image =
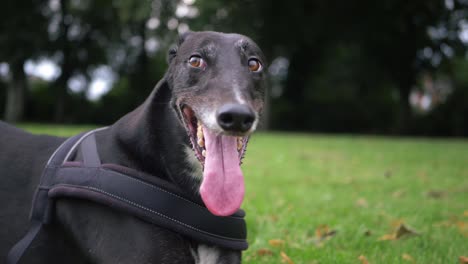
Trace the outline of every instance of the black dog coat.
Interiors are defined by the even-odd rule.
[[[16,264],[39,232],[43,224],[52,224],[54,201],[63,197],[81,199],[105,205],[140,218],[145,221],[155,224],[191,238],[197,241],[235,250],[245,250],[248,246],[246,239],[247,233],[244,218],[245,214],[241,209],[232,216],[224,217],[215,216],[208,211],[201,201],[195,201],[184,196],[175,185],[150,175],[125,167],[115,164],[102,164],[98,155],[94,133],[107,128],[102,128],[69,138],[51,156],[42,174],[40,182],[35,193],[30,216],[31,226],[27,233],[11,250],[7,259],[7,264]],[[81,151],[82,162],[70,161],[72,157],[78,155]]]

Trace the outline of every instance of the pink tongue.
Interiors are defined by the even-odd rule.
[[[215,215],[222,216],[226,216],[231,215],[239,209],[243,200],[244,194],[244,180],[242,172],[240,168],[237,147],[237,141],[236,137],[224,136],[218,136],[211,132],[207,129],[203,128],[206,150],[205,165],[203,177],[203,181],[200,188],[200,192],[202,199],[209,211]]]

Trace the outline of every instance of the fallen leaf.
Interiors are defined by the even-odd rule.
[[[463,214],[463,216],[468,217],[468,210],[465,210]]]
[[[272,222],[277,222],[279,218],[277,215],[270,215],[269,217]]]
[[[409,261],[413,263],[415,263],[415,262],[414,258],[410,255],[406,253],[405,252],[402,256],[403,260]]]
[[[459,259],[459,263],[462,264],[468,264],[468,257],[464,256],[460,256]]]
[[[365,230],[363,234],[365,235],[363,236],[371,236],[372,235],[372,231],[368,229],[366,230]]]
[[[458,230],[463,236],[468,237],[468,222],[463,220],[459,220],[460,218],[455,216],[451,218],[451,219],[439,222],[434,224],[434,226],[439,227],[453,227],[458,229]],[[466,212],[466,210],[463,214],[464,217]]]
[[[317,227],[315,231],[315,235],[317,239],[323,240],[331,237],[335,235],[336,235],[337,231],[329,228],[328,225],[322,225],[318,227]]]
[[[269,250],[271,249],[264,248],[260,248],[262,249],[257,250],[256,254],[259,256],[269,256],[273,255],[273,251]]]
[[[356,200],[356,205],[359,207],[367,208],[368,207],[368,203],[366,199],[362,198],[360,198]]]
[[[402,219],[396,219],[391,222],[391,226],[394,228],[397,228],[403,224],[404,224],[404,220]]]
[[[285,243],[285,241],[280,239],[271,239],[270,241],[269,239],[269,244],[274,247],[280,247],[284,245]]]
[[[453,226],[453,223],[451,221],[447,220],[443,221],[436,223],[433,224],[434,227],[449,227]]]
[[[321,225],[317,227],[315,231],[315,236],[311,239],[315,244],[317,247],[321,247],[325,241],[329,240],[329,239],[337,234],[337,231],[329,228],[328,225]]]
[[[390,234],[386,234],[382,236],[378,239],[379,241],[394,240],[401,239],[399,238],[410,236],[420,235],[420,233],[415,230],[414,229],[407,226],[403,223],[401,223],[395,230],[394,232]]]
[[[397,239],[396,238],[395,234],[386,234],[382,236],[377,240],[380,241],[393,240]]]
[[[403,197],[406,193],[406,191],[404,190],[396,190],[396,191],[392,193],[392,197],[395,198],[399,198]]]
[[[391,178],[393,174],[392,170],[387,170],[386,172],[385,170],[384,177],[387,178]]]
[[[420,233],[413,229],[409,227],[404,224],[401,224],[397,229],[395,233],[395,235],[396,239],[403,238],[401,237],[407,236],[420,235]]]
[[[369,262],[365,256],[364,255],[360,255],[358,258],[361,262],[363,264],[369,264]]]
[[[460,233],[465,236],[468,236],[468,222],[458,221],[457,220],[456,225]]]
[[[282,260],[283,263],[291,264],[295,264],[294,263],[291,259],[291,258],[288,257],[285,252],[281,251],[280,253]]]
[[[427,192],[426,195],[430,198],[436,199],[440,199],[446,196],[448,194],[444,191],[438,190],[431,190]]]

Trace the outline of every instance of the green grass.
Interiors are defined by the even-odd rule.
[[[64,137],[70,136],[78,133],[84,131],[91,130],[97,127],[94,125],[54,125],[50,124],[44,125],[45,124],[26,123],[22,123],[17,126],[32,132],[36,134],[47,134],[59,136]]]
[[[243,168],[246,179],[246,196],[243,207],[247,212],[250,249],[244,253],[244,263],[282,263],[281,251],[296,263],[362,263],[358,258],[362,254],[371,263],[458,263],[459,256],[468,256],[468,142],[461,140],[441,140],[360,136],[335,136],[296,134],[264,133],[252,137]],[[394,222],[402,222],[420,233],[416,236],[409,236],[398,240],[378,241],[381,236],[394,232]],[[27,129],[36,132],[47,132],[63,135],[70,135],[90,127],[54,127],[27,125]],[[316,242],[316,229],[325,225],[337,233],[321,243]],[[276,239],[283,241],[272,245],[268,242]],[[402,258],[407,253],[414,261]]]

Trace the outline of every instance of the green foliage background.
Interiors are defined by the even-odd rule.
[[[417,0],[409,2],[401,0],[366,1],[280,0],[193,0],[91,1],[52,0],[48,1],[29,0],[25,2],[10,1],[2,7],[0,19],[0,62],[9,67],[9,73],[0,77],[0,108],[6,120],[11,122],[24,121],[109,124],[142,103],[167,68],[166,58],[167,50],[176,42],[178,33],[188,30],[209,30],[243,33],[260,44],[272,68],[279,68],[279,61],[285,62],[280,72],[271,71],[267,111],[265,115],[264,128],[277,130],[352,133],[404,134],[443,136],[468,136],[468,112],[465,105],[468,100],[467,59],[467,40],[462,41],[467,30],[468,4],[467,0]],[[86,96],[95,71],[104,65],[115,75],[110,92],[98,100],[90,101]],[[28,61],[52,60],[61,70],[55,79],[47,81],[24,75],[24,66]],[[420,111],[409,104],[409,95],[416,90],[429,95],[434,103],[429,110]],[[77,78],[83,81],[84,89],[72,92],[70,82]],[[445,86],[437,84],[442,80],[449,84]],[[7,95],[16,94],[17,100]]]

